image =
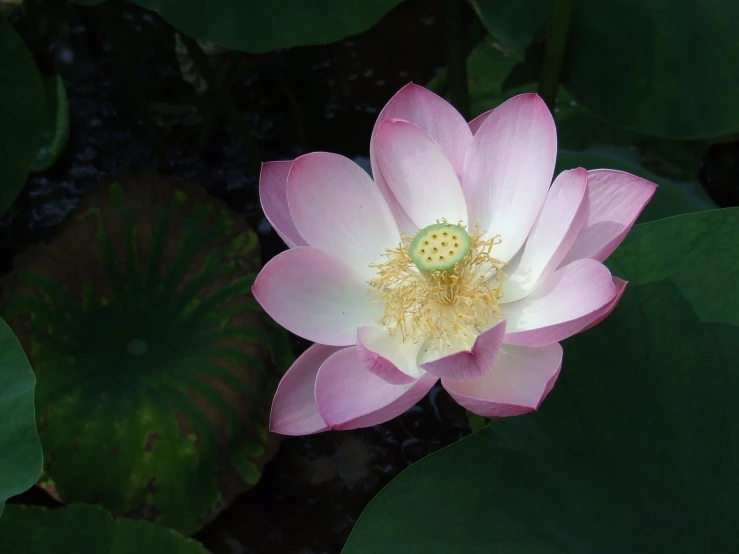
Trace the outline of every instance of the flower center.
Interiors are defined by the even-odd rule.
[[[408,255],[420,271],[444,271],[453,270],[455,266],[464,260],[470,249],[470,236],[462,226],[445,223],[439,223],[429,226],[418,232],[412,240],[408,248]]]
[[[488,328],[491,319],[501,319],[498,301],[502,295],[502,283],[505,276],[501,269],[505,264],[492,256],[493,248],[501,242],[499,236],[483,240],[484,232],[479,232],[477,226],[469,233],[461,224],[455,225],[440,221],[419,231],[414,237],[403,236],[397,248],[387,250],[383,255],[384,261],[372,266],[377,268],[377,274],[369,283],[371,291],[376,296],[372,301],[384,304],[383,315],[378,322],[387,328],[391,336],[399,332],[404,340],[422,341],[435,350],[468,348],[478,334]]]

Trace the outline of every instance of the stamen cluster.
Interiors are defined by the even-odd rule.
[[[498,302],[502,295],[502,285],[505,275],[502,270],[504,263],[493,257],[492,252],[495,246],[501,242],[499,236],[483,240],[484,233],[476,227],[470,234],[470,249],[465,258],[446,271],[424,271],[418,268],[408,254],[408,249],[413,237],[403,236],[397,248],[387,250],[383,255],[384,262],[372,265],[377,268],[377,275],[369,282],[371,294],[375,296],[372,303],[382,303],[385,312],[378,322],[386,327],[391,335],[400,334],[404,340],[423,341],[436,350],[452,347],[469,347],[477,335],[489,327],[491,319],[501,319],[501,313]]]

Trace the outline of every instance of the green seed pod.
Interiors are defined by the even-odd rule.
[[[426,227],[418,232],[412,240],[408,249],[408,255],[417,267],[423,271],[445,271],[452,270],[456,264],[461,263],[469,251],[471,243],[469,234],[462,226],[445,223],[438,223]]]

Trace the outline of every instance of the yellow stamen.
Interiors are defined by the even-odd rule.
[[[484,233],[476,226],[470,234],[470,247],[465,257],[447,271],[424,271],[418,268],[407,252],[414,237],[403,236],[400,245],[396,248],[387,250],[383,255],[386,261],[372,265],[378,270],[375,278],[370,281],[371,292],[376,296],[372,302],[384,304],[384,314],[378,322],[386,327],[392,336],[399,332],[404,340],[428,342],[432,348],[439,349],[461,343],[467,345],[481,332],[490,326],[490,320],[502,318],[498,303],[502,295],[502,285],[505,275],[502,270],[504,263],[493,257],[492,251],[500,242],[499,236],[483,240]]]

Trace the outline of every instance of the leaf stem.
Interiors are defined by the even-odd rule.
[[[261,156],[257,145],[236,106],[223,83],[219,80],[207,56],[195,39],[182,33],[181,38],[198,71],[206,82],[210,93],[228,119],[235,132],[239,135],[249,168],[254,174],[259,175],[261,163]]]
[[[544,100],[552,112],[554,111],[560,76],[562,68],[569,27],[570,17],[573,5],[573,0],[552,0],[551,9],[546,32],[546,40],[544,54],[537,92]]]

